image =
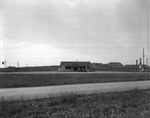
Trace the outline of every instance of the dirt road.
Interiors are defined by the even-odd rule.
[[[43,98],[48,97],[52,95],[61,95],[67,93],[73,93],[71,92],[78,94],[88,94],[96,92],[100,93],[101,92],[110,92],[121,91],[125,91],[132,90],[137,88],[138,89],[149,89],[150,87],[150,81],[136,81],[132,82],[121,82],[105,83],[87,84],[82,84],[70,85],[52,86],[40,87],[36,87],[22,88],[0,89],[0,97],[6,100],[11,100],[26,99]]]
[[[149,74],[150,76],[150,72],[125,72],[111,71],[101,71],[87,72],[65,72],[51,71],[34,71],[32,72],[0,72],[1,75],[3,75],[7,74],[5,75],[10,74],[77,74],[75,73],[80,74],[104,74],[102,73],[106,74],[104,73],[112,74],[110,73],[117,74],[138,74],[136,75],[141,74]]]

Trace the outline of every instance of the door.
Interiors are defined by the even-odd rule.
[[[77,71],[78,67],[77,69],[77,66],[74,66],[74,71]]]

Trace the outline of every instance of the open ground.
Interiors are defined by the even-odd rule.
[[[6,73],[0,73],[0,88],[7,88],[26,87],[31,87],[46,86],[63,85],[74,84],[93,83],[97,83],[114,82],[118,82],[133,81],[137,81],[150,80],[150,72],[71,72],[73,73],[69,72],[10,72]]]
[[[67,93],[63,93],[60,96],[52,95],[47,98],[41,99],[37,96],[31,100],[25,100],[22,96],[22,99],[13,101],[14,100],[8,101],[3,100],[5,99],[1,99],[0,104],[0,118],[26,118],[24,117],[32,118],[100,118],[141,118],[150,118],[150,90],[136,90],[138,89],[126,92],[99,93],[85,94]],[[52,73],[46,73],[42,72],[40,73],[36,72],[32,73],[0,73],[0,87],[3,91],[7,88],[22,87],[48,86],[72,84],[95,83],[118,82],[137,81],[150,80],[150,73],[128,72],[105,72],[73,73],[62,73],[56,72]]]
[[[32,100],[27,100],[27,101],[23,99],[18,101],[6,101],[4,100],[0,101],[0,117],[3,118],[149,118],[150,116],[150,90],[136,90],[138,89],[131,91],[127,92],[123,92],[103,93],[95,93],[88,95],[77,95],[73,93],[71,94],[62,94],[62,95],[58,97],[54,96],[48,98],[42,99],[38,99],[38,97]]]

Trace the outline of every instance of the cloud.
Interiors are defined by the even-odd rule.
[[[141,31],[140,29],[144,30],[143,33],[146,30],[144,26],[145,20],[145,11],[143,11],[142,6],[138,4],[139,0],[138,1],[132,0],[126,2],[121,0],[111,0],[113,1],[105,0],[100,0],[102,1],[94,0],[95,1],[89,0],[82,1],[65,0],[61,2],[54,2],[54,0],[45,0],[40,4],[41,0],[36,1],[38,2],[32,1],[16,0],[12,3],[7,3],[11,5],[14,4],[15,7],[6,7],[5,12],[6,10],[5,19],[5,34],[8,39],[18,40],[35,42],[33,41],[39,42],[44,41],[52,44],[62,46],[60,45],[66,46],[70,43],[70,46],[82,46],[86,40],[88,46],[93,45],[93,46],[97,45],[91,40],[97,40],[117,41],[114,39],[118,38],[123,41],[124,40],[124,36],[128,37],[127,41],[128,40],[137,38],[137,36]],[[74,4],[78,3],[78,6],[73,9],[66,8],[64,2],[65,2],[71,6],[74,6]],[[109,9],[109,5],[116,6]],[[140,36],[143,38],[142,36],[146,34]],[[99,35],[92,35],[97,34]],[[93,5],[93,7],[90,6]]]
[[[68,4],[71,8],[75,6],[76,5],[75,1],[70,0],[66,0],[65,3]]]
[[[3,47],[4,51],[4,59],[8,60],[7,61],[7,64],[12,66],[12,64],[16,64],[14,63],[18,61],[18,60],[23,64],[19,64],[22,66],[29,65],[44,65],[46,63],[48,65],[58,64],[63,60],[74,60],[78,57],[80,58],[84,58],[87,56],[85,55],[80,55],[77,51],[68,49],[66,48],[60,48],[52,46],[48,44],[34,44],[29,42],[23,41],[25,42],[12,40],[5,40]]]
[[[98,60],[99,56],[96,55],[100,54],[103,58],[107,52],[107,56],[110,55],[109,51],[114,54],[110,56],[113,58],[119,53],[119,57],[121,55],[117,49],[124,50],[125,47],[126,50],[135,49],[141,49],[147,46],[147,0],[125,0],[127,1],[119,0],[60,0],[62,1],[54,0],[3,0],[1,6],[3,14],[3,23],[0,27],[4,26],[3,27],[3,34],[4,40],[8,41],[8,44],[6,44],[7,58],[11,58],[13,56],[14,59],[20,56],[21,58],[25,57],[29,59],[29,55],[31,55],[32,59],[40,60],[42,58],[38,55],[38,48],[42,48],[39,52],[43,57],[53,58],[66,59],[73,59],[78,57],[84,59],[89,58]],[[124,51],[131,56],[133,55],[138,55],[136,50],[131,50],[134,52]],[[45,46],[40,47],[42,43]],[[74,53],[74,57],[70,54]],[[108,51],[104,50],[107,48]],[[20,49],[20,51],[16,49]],[[28,51],[27,46],[29,49]],[[27,55],[25,54],[30,53]]]

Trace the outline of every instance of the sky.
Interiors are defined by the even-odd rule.
[[[88,61],[100,63],[119,62],[126,64],[135,64],[136,60],[142,57],[142,53],[143,47],[145,50],[145,57],[149,57],[148,50],[148,41],[149,43],[148,34],[148,0],[0,0],[0,62],[6,60],[7,66],[17,66],[17,60],[20,66],[36,66],[55,65],[59,65],[61,61]],[[0,63],[0,68],[5,66]],[[150,65],[150,58],[149,63]]]

